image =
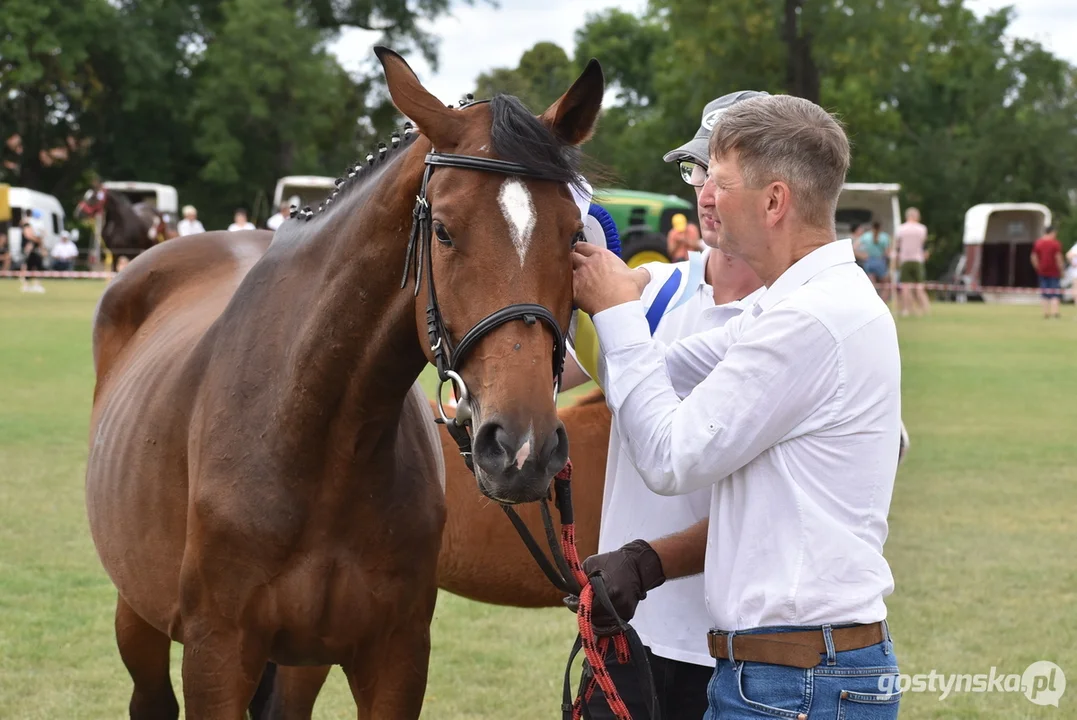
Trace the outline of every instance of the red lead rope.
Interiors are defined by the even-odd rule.
[[[561,532],[562,551],[570,569],[581,587],[577,617],[582,649],[592,670],[593,676],[582,694],[576,698],[573,704],[573,720],[581,720],[583,704],[590,701],[596,685],[601,688],[611,710],[618,720],[632,720],[629,712],[606,669],[605,660],[610,638],[597,638],[592,624],[593,590],[581,564],[576,546],[574,523],[563,524]],[[612,637],[620,665],[630,662],[629,642],[624,633],[620,632]],[[570,460],[555,478],[570,482],[572,474],[572,465]]]

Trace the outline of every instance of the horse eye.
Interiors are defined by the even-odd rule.
[[[585,241],[585,237],[583,231],[579,231],[572,237],[571,247],[575,247],[579,243]]]
[[[452,239],[447,230],[441,223],[437,223],[434,228],[436,237],[437,237],[438,241],[446,245],[452,245]]]

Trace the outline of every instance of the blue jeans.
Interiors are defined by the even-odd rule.
[[[893,720],[897,718],[901,693],[897,688],[898,663],[889,633],[884,642],[861,649],[828,653],[817,666],[807,669],[752,662],[719,659],[708,688],[709,708],[702,720],[757,720],[761,718],[787,718],[791,720],[810,718],[825,718],[829,720]],[[736,634],[785,632],[818,629],[805,627],[779,627],[741,631]]]
[[[870,275],[874,275],[880,278],[884,278],[887,273],[888,267],[886,258],[881,256],[869,257],[865,262],[863,267],[865,272]]]
[[[1038,276],[1039,280],[1039,286],[1041,290],[1041,294],[1044,299],[1048,299],[1061,298],[1061,278]]]

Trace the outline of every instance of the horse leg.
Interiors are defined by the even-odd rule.
[[[265,644],[235,627],[225,628],[211,627],[198,622],[184,627],[184,647],[182,673],[186,717],[210,720],[243,720],[268,663],[268,650]]]
[[[129,709],[131,720],[176,720],[179,716],[179,706],[170,680],[170,638],[147,623],[118,595],[115,619],[115,629],[120,656],[134,683]]]
[[[353,697],[358,707],[360,720],[417,720],[420,716],[426,687],[430,646],[429,625],[416,617],[414,623],[400,629],[372,648],[365,663],[344,667]]]
[[[271,694],[262,716],[254,715],[254,720],[310,720],[319,694],[327,678],[332,666],[278,666]]]

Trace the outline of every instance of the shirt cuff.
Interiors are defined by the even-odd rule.
[[[595,314],[592,319],[598,337],[601,355],[605,355],[628,346],[648,342],[651,338],[650,329],[646,317],[642,299],[617,305]]]

